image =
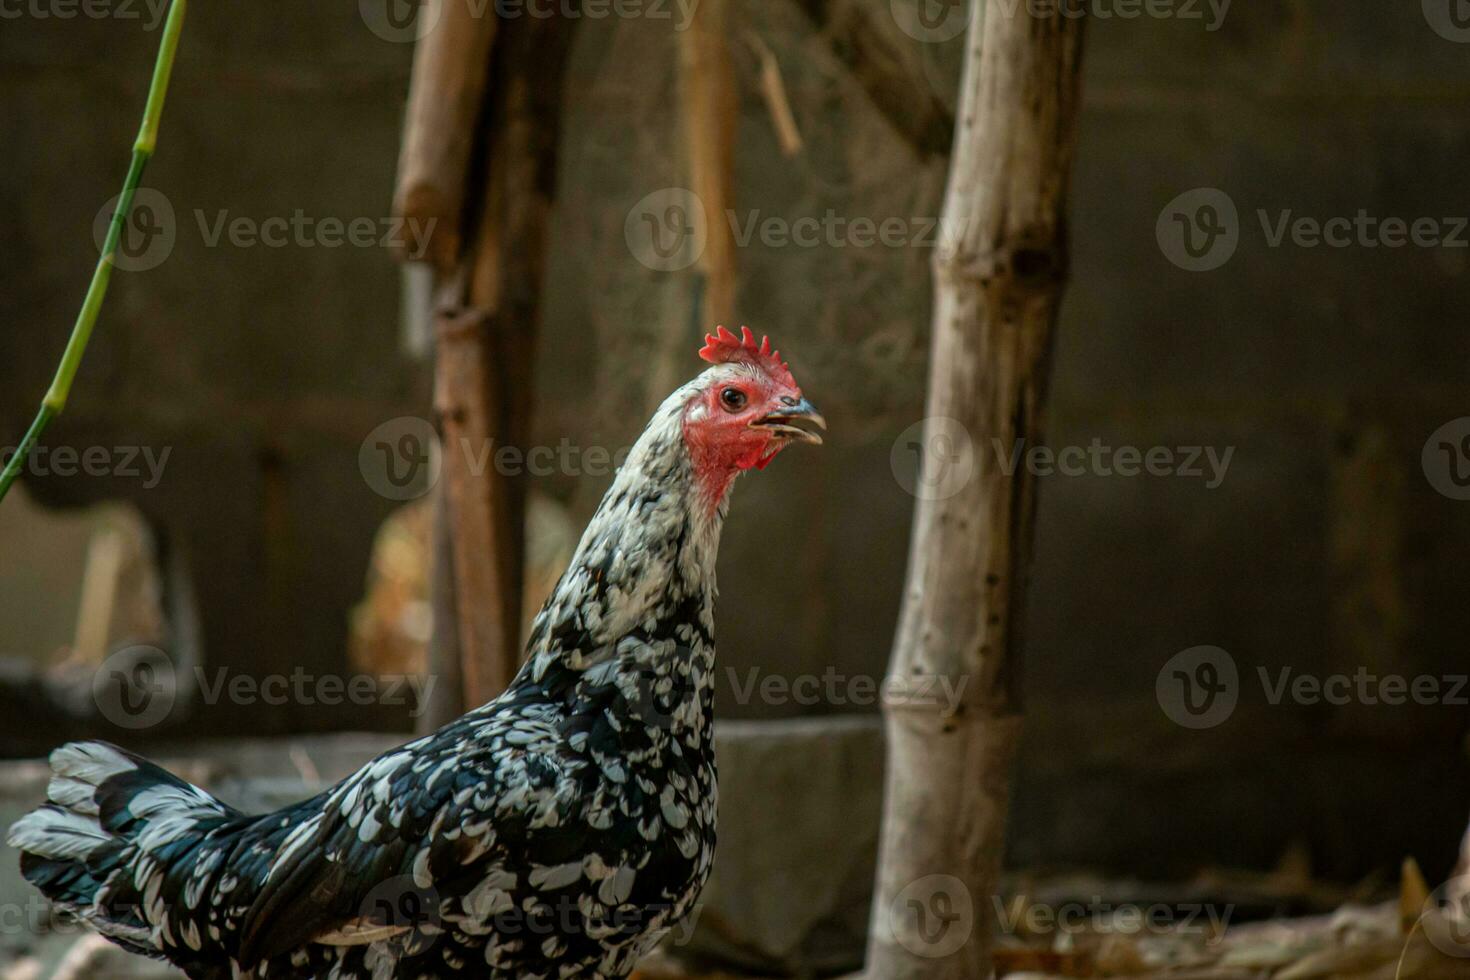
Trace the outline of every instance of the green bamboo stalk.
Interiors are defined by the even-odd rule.
[[[110,280],[118,247],[143,173],[155,150],[160,122],[188,1],[173,0],[165,26],[151,81],[143,118],[132,152],[131,163],[92,279],[55,376],[35,419],[0,476],[0,502],[4,498],[24,467],[25,461],[49,423],[64,411],[73,382],[93,332]]]

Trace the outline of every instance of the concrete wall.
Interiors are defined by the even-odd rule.
[[[1271,703],[1257,673],[1463,673],[1461,553],[1470,537],[1470,510],[1435,490],[1419,461],[1429,434],[1466,411],[1466,249],[1272,246],[1258,216],[1417,218],[1465,215],[1470,46],[1441,37],[1419,6],[1263,0],[1189,17],[1098,18],[1090,27],[1084,118],[1073,205],[1074,273],[1059,337],[1050,431],[1053,446],[1234,447],[1224,480],[1091,474],[1043,478],[1027,665],[1030,720],[1015,810],[1014,859],[1180,873],[1207,862],[1267,865],[1300,838],[1325,872],[1349,878],[1414,852],[1436,869],[1448,860],[1467,810],[1463,707]],[[37,481],[41,496],[62,503],[126,494],[189,548],[205,623],[204,656],[258,672],[342,665],[346,608],[360,590],[371,531],[391,506],[364,483],[356,464],[361,439],[381,420],[428,409],[422,368],[400,354],[397,273],[380,249],[208,246],[195,215],[379,217],[387,212],[410,50],[368,31],[356,7],[271,3],[192,9],[160,156],[149,176],[178,211],[178,243],[154,271],[121,277],[58,442],[174,446],[168,477],[154,491],[106,481]],[[740,248],[742,319],[774,335],[834,428],[823,451],[798,451],[739,487],[722,566],[723,711],[734,718],[869,711],[858,688],[810,706],[739,692],[755,675],[881,677],[896,616],[912,503],[899,435],[923,416],[929,248],[774,245]],[[662,391],[694,369],[693,277],[640,265],[624,237],[628,211],[649,193],[681,184],[673,20],[588,21],[577,44],[540,386],[539,441],[615,448],[629,443]],[[0,70],[7,83],[0,218],[9,240],[0,292],[0,422],[17,433],[49,374],[87,277],[92,219],[119,180],[156,35],[133,23],[21,19],[0,31]],[[755,84],[757,61],[744,41],[736,205],[740,219],[934,217],[943,185],[943,164],[919,160],[896,138],[797,13],[765,3],[741,15],[778,56],[806,149],[784,159]],[[1199,732],[1171,722],[1155,690],[1161,668],[1178,652],[1201,644],[1228,650],[1241,678],[1234,715]],[[1202,186],[1224,191],[1239,212],[1237,251],[1214,272],[1181,270],[1155,231],[1176,196]],[[875,0],[875,22],[910,50],[940,92],[952,93],[959,43],[909,40]],[[537,481],[585,517],[606,480],[568,472]],[[288,730],[365,724],[361,716],[297,707],[269,721]],[[216,711],[192,723],[215,729],[257,724],[251,711]]]

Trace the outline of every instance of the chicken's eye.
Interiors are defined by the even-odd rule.
[[[739,389],[731,387],[723,390],[720,395],[721,401],[725,408],[732,412],[737,412],[743,409],[747,403],[747,395]]]

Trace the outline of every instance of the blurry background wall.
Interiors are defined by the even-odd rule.
[[[1013,860],[1178,873],[1207,862],[1266,866],[1299,840],[1324,874],[1353,878],[1412,853],[1448,863],[1466,812],[1465,707],[1273,702],[1259,673],[1462,675],[1469,505],[1438,492],[1420,462],[1429,435],[1467,411],[1467,237],[1438,247],[1309,246],[1271,239],[1281,217],[1436,219],[1444,236],[1470,211],[1464,162],[1470,149],[1470,49],[1426,6],[1267,0],[1216,8],[1179,2],[1172,17],[1098,18],[1090,27],[1082,139],[1073,197],[1074,278],[1062,312],[1049,435],[1052,446],[1207,447],[1232,454],[1223,477],[1084,475],[1043,478],[1027,657],[1028,725],[1015,806]],[[387,38],[370,5],[266,3],[192,10],[158,156],[147,178],[172,208],[173,243],[155,268],[119,276],[80,382],[50,446],[168,449],[164,473],[28,479],[29,493],[51,507],[129,500],[153,528],[166,607],[197,613],[183,657],[249,674],[348,671],[348,612],[362,595],[375,531],[396,506],[365,481],[358,457],[366,435],[389,418],[429,414],[428,369],[415,355],[400,272],[382,247],[326,246],[319,228],[282,247],[231,242],[230,220],[384,218],[389,209],[412,45]],[[938,210],[946,165],[898,139],[795,4],[741,4],[733,44],[742,82],[734,221],[755,233],[738,251],[741,319],[773,334],[833,426],[827,448],[792,455],[739,489],[721,560],[723,715],[750,718],[876,710],[861,678],[881,678],[896,617],[912,503],[912,426],[923,417],[930,246],[855,243],[850,222],[898,217],[919,237]],[[668,16],[586,20],[576,44],[539,373],[537,443],[618,449],[630,443],[665,390],[696,370],[693,274],[648,269],[627,240],[629,212],[650,193],[686,183],[677,110],[676,4]],[[142,3],[135,19],[17,15],[0,27],[7,167],[1,178],[0,431],[17,438],[49,379],[94,259],[93,222],[118,185],[158,36]],[[82,728],[31,698],[27,669],[54,656],[82,587],[76,554],[10,501],[0,514],[0,624],[0,649],[14,683],[0,740],[11,754],[34,752]],[[1155,682],[1172,655],[1203,644],[1229,651],[1240,677],[1237,709],[1218,727],[1189,731],[1162,710]],[[402,710],[217,704],[196,708],[159,735],[406,727]],[[1238,249],[1213,272],[1184,271],[1160,244],[1158,226],[1179,194],[1204,186],[1224,193],[1238,210]],[[918,41],[897,26],[912,10],[874,0],[868,13],[949,102],[961,41]],[[608,480],[572,465],[533,483],[579,529]],[[777,59],[805,148],[784,156],[757,83],[763,47]],[[810,704],[761,694],[760,680],[834,673],[838,695]],[[809,217],[848,224],[810,248],[762,232]]]

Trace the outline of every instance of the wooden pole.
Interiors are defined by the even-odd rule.
[[[503,691],[519,667],[525,533],[525,474],[498,465],[498,451],[506,446],[526,451],[531,433],[535,339],[539,322],[562,116],[562,83],[576,17],[563,13],[552,17],[509,20],[498,28],[492,50],[489,88],[482,120],[484,169],[476,192],[470,195],[473,235],[454,272],[445,277],[437,315],[438,367],[435,392],[444,434],[444,478],[450,523],[464,703],[478,706]]]
[[[442,474],[447,510],[452,523],[451,548],[463,703],[471,707],[485,702],[507,686],[519,664],[515,623],[507,603],[513,589],[508,564],[512,557],[511,510],[504,479],[488,465],[504,426],[500,378],[487,353],[487,319],[483,311],[457,304],[441,309],[437,317],[437,353],[435,399],[444,448]]]
[[[991,4],[968,40],[958,123],[943,214],[943,239],[934,259],[935,287],[923,485],[933,487],[934,468],[954,464],[955,437],[968,440],[972,473],[960,486],[919,495],[905,591],[888,683],[893,694],[885,703],[888,759],[884,825],[866,974],[884,980],[988,977],[995,888],[1003,854],[1010,776],[1021,727],[1021,619],[1031,547],[1036,485],[1023,468],[1007,477],[992,447],[1040,442],[1055,320],[1068,267],[1064,212],[1075,142],[1082,22],[1059,14],[1032,16],[1024,5]],[[952,701],[922,697],[937,676],[960,695]]]
[[[689,27],[679,35],[680,76],[685,138],[690,167],[692,190],[705,205],[706,246],[698,265],[705,279],[700,323],[734,323],[737,281],[736,242],[727,214],[733,206],[734,154],[739,102],[729,41],[730,10],[727,0],[700,0]]]
[[[462,250],[464,213],[472,152],[490,70],[490,57],[498,18],[486,11],[476,13],[474,4],[457,0],[443,4],[437,24],[416,44],[394,207],[407,233],[401,244],[404,259],[428,262],[441,272],[451,271]]]
[[[436,611],[453,611],[455,628],[438,634],[457,643],[460,696],[445,703],[483,704],[504,689],[519,668],[525,496],[524,475],[497,466],[497,451],[508,446],[525,451],[530,434],[534,356],[562,111],[561,87],[577,11],[503,21],[472,4],[450,3],[417,47],[395,208],[424,234],[408,243],[402,258],[431,262],[436,272],[436,352],[435,403],[441,422],[446,530],[435,542],[451,551],[436,588],[454,587],[454,597],[436,596]]]

